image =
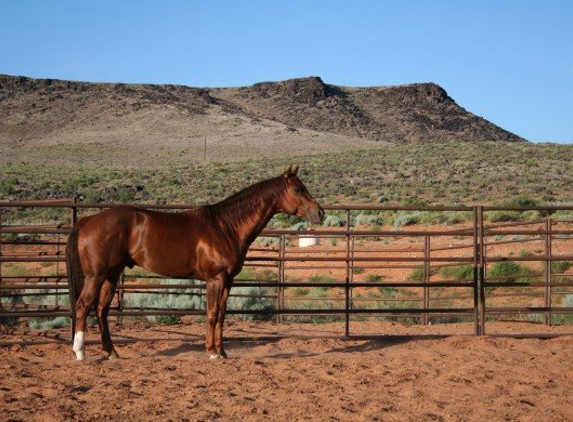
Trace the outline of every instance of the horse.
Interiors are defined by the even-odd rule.
[[[227,301],[234,278],[242,269],[249,247],[274,215],[281,212],[307,219],[310,223],[320,223],[324,218],[324,211],[297,176],[298,166],[293,169],[291,165],[286,171],[277,177],[257,183],[217,203],[177,213],[161,212],[129,206],[117,206],[80,219],[73,227],[69,236],[66,249],[68,279],[72,314],[72,348],[78,360],[85,360],[85,343],[86,320],[91,308],[95,306],[103,350],[109,359],[120,358],[112,343],[107,317],[120,275],[126,267],[131,268],[136,265],[159,275],[171,278],[186,278],[206,281],[207,298],[205,347],[210,359],[227,358],[223,345],[223,330]]]

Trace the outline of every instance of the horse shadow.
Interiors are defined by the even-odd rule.
[[[413,335],[411,336],[374,336],[322,337],[320,338],[341,340],[349,343],[335,346],[328,349],[315,352],[311,350],[305,351],[297,350],[292,352],[288,352],[272,349],[282,340],[287,339],[320,340],[316,337],[282,336],[243,338],[228,338],[225,342],[225,348],[231,357],[252,356],[259,358],[272,359],[307,358],[332,354],[356,354],[381,351],[388,348],[414,341],[435,339],[445,337],[437,335]],[[189,354],[206,353],[202,337],[199,341],[192,343],[186,342],[171,348],[157,351],[154,356],[172,357]],[[249,351],[255,348],[263,348],[263,353],[259,350],[250,355]]]

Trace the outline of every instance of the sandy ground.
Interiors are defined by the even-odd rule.
[[[114,339],[124,342],[116,347],[122,358],[118,360],[103,360],[96,344],[87,345],[87,361],[77,363],[68,344],[54,342],[55,337],[65,338],[66,331],[52,331],[37,339],[35,345],[0,347],[0,421],[120,420],[191,420],[342,420],[363,421],[386,420],[573,420],[573,396],[570,389],[573,376],[573,339],[571,335],[544,340],[536,338],[478,337],[454,333],[472,331],[462,324],[436,327],[407,326],[386,322],[354,322],[351,327],[356,336],[346,340],[340,336],[342,324],[277,324],[230,320],[226,334],[229,359],[209,362],[203,348],[204,325],[196,323],[162,326],[139,324],[113,328]],[[532,332],[529,326],[491,323],[491,332]],[[2,341],[30,338],[30,332],[2,332]],[[360,333],[373,331],[391,334],[383,337],[360,337]],[[134,339],[160,338],[164,340],[129,342]],[[442,338],[432,334],[445,331],[453,334]],[[91,330],[87,340],[97,340],[97,333]],[[542,327],[544,332],[559,331]]]

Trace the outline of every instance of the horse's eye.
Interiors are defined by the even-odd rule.
[[[298,186],[296,186],[294,190],[296,192],[294,193],[300,194],[301,192],[301,188]]]

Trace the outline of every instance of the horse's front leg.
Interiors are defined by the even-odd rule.
[[[215,333],[215,345],[217,352],[218,356],[222,358],[226,358],[228,356],[224,350],[223,341],[223,329],[226,311],[227,305],[227,300],[229,295],[231,284],[231,280],[226,280],[221,295],[219,303],[219,310],[217,323]]]
[[[207,353],[209,354],[210,359],[215,359],[220,357],[219,352],[215,344],[215,335],[217,322],[219,318],[219,310],[225,283],[223,275],[219,275],[207,281],[207,331],[205,344]]]

